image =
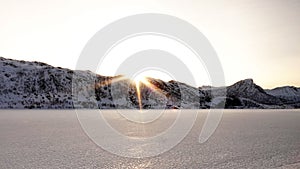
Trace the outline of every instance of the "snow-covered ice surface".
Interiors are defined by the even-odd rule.
[[[203,168],[276,168],[280,169],[287,168],[300,168],[300,110],[225,110],[223,117],[217,129],[207,142],[203,144],[198,143],[198,138],[208,110],[201,110],[194,126],[191,131],[183,141],[171,150],[158,156],[149,158],[134,159],[117,156],[106,151],[94,144],[82,130],[78,121],[74,110],[0,110],[0,164],[1,168],[85,168],[99,168],[103,169],[124,168],[158,168],[162,169]],[[123,133],[130,136],[151,136],[172,124],[174,117],[171,115],[164,119],[166,121],[155,125],[145,126],[136,126],[132,123],[123,123],[127,121],[113,115],[109,116],[111,110],[106,110],[106,117],[113,127]],[[197,111],[195,110],[183,110],[186,111]]]

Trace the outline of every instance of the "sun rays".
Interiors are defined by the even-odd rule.
[[[131,84],[135,86],[136,95],[139,108],[141,111],[143,108],[143,98],[142,92],[143,94],[143,89],[147,88],[151,90],[151,92],[154,92],[160,95],[166,96],[164,95],[166,95],[164,91],[160,89],[157,85],[153,84],[152,80],[149,79],[153,79],[145,76],[137,76],[132,79],[122,75],[118,75],[120,76],[117,76],[105,79],[95,83],[95,88],[98,88],[108,86],[118,82],[129,80]]]
[[[137,95],[139,106],[140,110],[143,109],[142,100],[142,90],[141,92],[142,85],[144,85],[149,88],[151,89],[151,91],[155,92],[161,95],[164,95],[165,96],[164,92],[159,88],[155,85],[150,82],[149,79],[150,79],[149,77],[141,76],[137,76],[137,77],[133,79],[133,81],[135,84]]]

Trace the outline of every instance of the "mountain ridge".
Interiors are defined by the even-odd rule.
[[[139,89],[141,98],[138,98],[138,94],[136,86],[131,80],[121,76],[101,76],[90,71],[74,70],[58,67],[54,67],[48,64],[40,62],[35,62],[21,61],[0,57],[0,108],[11,108],[62,109],[85,108],[116,109],[114,108],[127,109],[136,109],[140,108],[147,109],[157,109],[174,108],[191,109],[222,108],[238,108],[242,109],[247,108],[300,108],[300,88],[292,86],[285,86],[272,89],[264,89],[254,83],[253,79],[248,79],[242,80],[230,86],[218,87],[207,86],[197,87],[190,86],[184,83],[173,80],[166,82],[159,79],[147,78],[149,85],[141,84]]]

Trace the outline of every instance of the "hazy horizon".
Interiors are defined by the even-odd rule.
[[[82,50],[89,39],[104,26],[126,16],[143,13],[159,13],[171,15],[185,20],[199,29],[208,39],[216,51],[224,70],[226,85],[230,85],[240,80],[250,78],[254,79],[255,83],[267,89],[283,86],[300,86],[299,66],[300,60],[299,54],[300,28],[300,1],[292,0],[287,1],[273,0],[262,1],[256,0],[236,1],[209,1],[211,2],[188,0],[183,6],[181,2],[167,1],[138,1],[134,0],[126,1],[77,1],[73,2],[65,1],[42,1],[33,0],[29,2],[12,0],[13,1],[1,1],[0,12],[0,24],[1,28],[0,35],[0,56],[20,60],[44,62],[51,65],[75,69],[77,60]],[[205,78],[200,84],[210,85]],[[154,78],[160,78],[154,73]],[[108,72],[105,76],[113,75]]]

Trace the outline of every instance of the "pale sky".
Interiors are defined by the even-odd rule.
[[[224,69],[226,84],[230,85],[239,80],[253,78],[255,82],[265,88],[272,88],[278,86],[291,85],[300,86],[300,45],[300,0],[213,0],[209,1],[193,0],[178,1],[174,0],[99,0],[29,0],[0,0],[0,56],[8,58],[32,61],[41,61],[53,65],[74,69],[81,51],[89,39],[104,26],[123,17],[143,13],[159,13],[172,15],[185,20],[198,28],[208,39],[216,51]]]

